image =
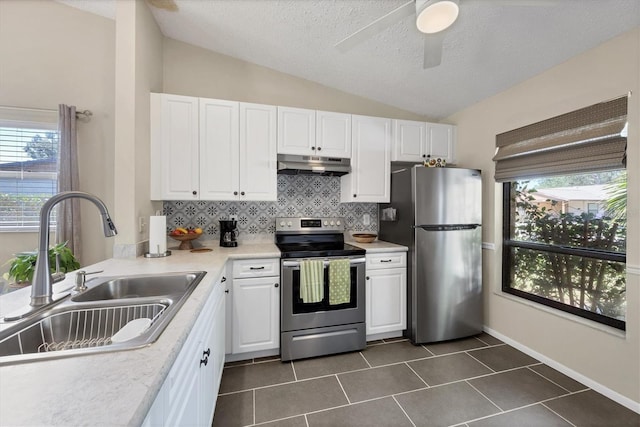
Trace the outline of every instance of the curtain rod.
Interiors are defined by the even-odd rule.
[[[18,110],[36,112],[53,113],[57,113],[58,110],[49,109],[29,108],[20,107],[0,106],[0,108],[5,108],[14,110]],[[88,121],[93,115],[92,111],[88,110],[80,110],[76,109],[76,118],[82,118]]]

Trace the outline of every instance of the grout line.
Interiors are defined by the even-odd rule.
[[[298,380],[295,368],[293,361],[290,361],[291,367],[293,371],[294,379],[297,383]]]
[[[337,374],[336,373],[335,377],[339,384],[342,391],[346,398],[349,405],[351,405],[351,402]]]
[[[430,387],[430,385],[410,366],[408,362],[405,362],[405,364],[420,380],[428,387]]]
[[[573,423],[569,420],[549,407],[545,404],[547,402],[540,402],[541,405],[559,417],[574,427],[578,427]]]
[[[416,425],[404,409],[399,403],[394,395],[391,395],[392,398],[411,423],[413,427],[416,427]]]
[[[538,375],[548,381],[564,390],[568,393],[572,392],[571,391],[557,383],[552,380],[548,378],[542,374],[532,369],[531,370],[531,366],[539,366],[537,365],[531,365],[527,367],[530,371]],[[539,365],[543,365],[542,363]]]
[[[365,361],[370,369],[371,368],[372,368],[371,364],[369,362],[360,350],[359,353]]]
[[[503,412],[505,411],[501,408],[494,402],[490,399],[483,393],[470,383],[469,381],[465,380],[465,383],[469,385],[470,386],[491,403],[497,408],[498,408],[499,411]]]
[[[306,427],[309,427],[309,422],[307,416],[307,414],[304,414],[305,424],[306,422]]]
[[[494,373],[498,372],[475,357],[467,351],[466,354],[479,363],[484,366],[492,372]]]

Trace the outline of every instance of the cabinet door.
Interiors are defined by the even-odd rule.
[[[426,124],[422,122],[403,120],[393,120],[393,135],[392,154],[391,161],[422,162],[426,157]]]
[[[276,111],[276,107],[267,105],[240,103],[240,173],[239,177],[240,183],[240,200],[277,201],[277,188]]]
[[[316,155],[327,157],[351,158],[351,115],[339,113],[322,111],[316,111]]]
[[[261,277],[259,278],[233,279],[233,353],[239,353],[279,348],[279,277]]]
[[[433,158],[443,158],[449,163],[453,163],[455,160],[454,156],[455,134],[455,126],[446,124],[427,123],[427,136],[428,154]]]
[[[211,304],[207,303],[205,310],[210,310],[206,317],[207,327],[202,347],[203,353],[203,360],[206,360],[206,364],[200,364],[201,375],[200,384],[200,413],[199,425],[206,426],[210,426],[212,423],[216,400],[223,370],[225,353],[225,302],[224,295],[225,284],[218,282],[212,296]]]
[[[316,121],[316,112],[313,110],[285,107],[277,107],[278,120],[277,145],[277,154],[290,154],[311,155],[315,154],[316,144],[316,136],[315,131]]]
[[[395,268],[393,269],[384,269],[368,271],[366,286],[366,334],[369,335],[388,332],[399,331],[406,329],[406,268]]]
[[[230,277],[228,269],[227,274],[224,278],[225,292],[225,354],[231,354],[233,351],[233,320],[232,316],[233,310],[233,296],[232,281],[226,278]]]
[[[390,155],[391,119],[352,115],[352,157],[351,162],[352,172],[341,177],[341,202],[361,202],[388,203],[390,199]]]
[[[237,200],[239,192],[239,102],[200,98],[200,200]]]
[[[151,191],[151,199],[156,200],[191,200],[199,198],[199,141],[198,118],[198,98],[165,94],[151,94]]]

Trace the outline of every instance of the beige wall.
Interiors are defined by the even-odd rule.
[[[241,101],[366,115],[413,120],[427,120],[422,116],[340,91],[329,87],[224,55],[171,39],[165,37],[164,46],[164,93]]]
[[[568,61],[504,92],[448,117],[446,121],[458,125],[458,160],[461,165],[483,169],[483,189],[484,241],[496,244],[496,251],[484,250],[484,270],[486,326],[591,379],[635,402],[636,408],[640,408],[640,279],[638,275],[640,271],[640,143],[640,29],[625,34]],[[630,270],[627,282],[627,334],[619,334],[585,321],[557,314],[500,293],[501,187],[493,181],[494,165],[491,159],[495,150],[495,136],[500,133],[599,102],[623,95],[629,91],[635,93],[629,102],[628,173],[628,244],[627,265]]]
[[[112,209],[114,197],[113,184],[114,94],[114,22],[49,0],[1,0],[0,8],[0,105],[28,108],[57,110],[59,102],[75,106],[80,110],[89,109],[94,113],[89,123],[78,122],[78,135],[81,190],[96,194]],[[103,238],[98,212],[92,204],[82,201],[82,224],[84,253],[81,261],[84,266],[111,256],[112,241]],[[35,233],[0,233],[0,265],[14,253],[35,248],[37,239]]]

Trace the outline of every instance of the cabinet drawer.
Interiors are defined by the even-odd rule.
[[[402,267],[406,267],[406,252],[394,252],[390,253],[383,253],[366,255],[366,267],[368,270],[379,269],[393,268]]]
[[[249,278],[253,277],[276,276],[280,276],[280,264],[279,259],[249,259],[247,260],[242,260],[234,261],[233,266],[233,278]]]

